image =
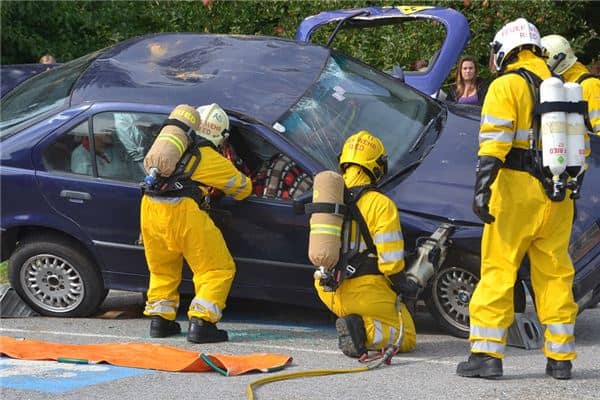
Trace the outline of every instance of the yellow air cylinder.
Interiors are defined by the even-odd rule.
[[[340,253],[343,216],[332,213],[313,213],[310,219],[310,226],[309,245],[308,252],[310,261],[317,267],[333,268],[338,262]],[[333,171],[323,171],[315,175],[313,190],[313,202],[317,203],[344,204],[344,182],[341,175]]]
[[[174,125],[167,125],[162,128],[153,144],[144,159],[144,168],[149,174],[152,168],[156,168],[159,175],[166,177],[170,176],[173,172],[178,162],[190,143],[190,139],[182,129]],[[198,112],[193,106],[182,104],[175,107],[168,118],[178,120],[187,126],[191,127],[194,131],[198,131],[200,126],[200,116]]]

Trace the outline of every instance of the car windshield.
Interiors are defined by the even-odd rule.
[[[1,102],[0,113],[0,139],[7,137],[27,126],[37,122],[46,116],[57,112],[68,105],[70,94],[74,84],[99,52],[95,52],[30,78],[10,92]]]
[[[394,176],[405,168],[422,158],[427,148],[420,145],[424,137],[438,125],[433,123],[444,109],[435,101],[400,82],[365,65],[334,52],[319,78],[305,94],[274,126],[282,135],[305,151],[328,169],[337,170],[337,157],[346,138],[361,130],[367,130],[381,139],[388,153],[390,176]]]

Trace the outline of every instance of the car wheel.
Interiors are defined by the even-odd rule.
[[[442,267],[433,277],[430,283],[430,295],[427,297],[426,302],[430,312],[442,328],[454,336],[463,338],[467,338],[469,334],[469,303],[476,286],[479,281],[479,262],[474,260],[456,258],[447,260]]]
[[[17,292],[34,310],[43,315],[58,317],[81,317],[88,316],[96,311],[105,294],[102,278],[94,263],[80,245],[64,238],[46,235],[37,235],[28,237],[21,241],[9,260],[9,277],[11,285]]]

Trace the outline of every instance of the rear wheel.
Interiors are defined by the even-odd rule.
[[[55,235],[43,235],[39,234],[24,238],[10,258],[9,265],[9,277],[11,285],[17,292],[34,310],[43,315],[58,317],[79,317],[88,316],[97,310],[106,293],[100,273],[84,249],[77,243]]]

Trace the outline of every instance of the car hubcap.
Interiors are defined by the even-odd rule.
[[[83,281],[79,273],[71,264],[61,257],[49,254],[42,254],[29,258],[24,264],[20,274],[21,284],[28,298],[41,308],[54,312],[67,312],[74,309],[83,301],[84,295],[84,290]]]
[[[440,274],[434,283],[434,287],[435,293],[434,300],[443,317],[452,325],[462,330],[469,330],[469,318],[468,305],[478,280],[476,276],[465,270],[458,268],[449,268]]]

